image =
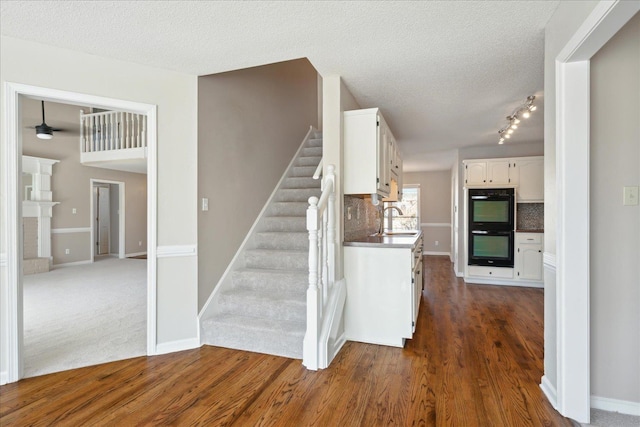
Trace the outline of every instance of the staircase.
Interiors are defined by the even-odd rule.
[[[322,141],[320,132],[312,132],[301,147],[262,216],[257,223],[245,246],[240,251],[223,279],[202,316],[201,325],[202,343],[217,346],[302,359],[303,343],[306,327],[306,295],[309,273],[308,267],[309,247],[308,233],[306,227],[306,212],[309,196],[320,196],[320,180],[314,180],[313,175],[322,157]]]

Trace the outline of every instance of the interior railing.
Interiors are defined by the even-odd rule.
[[[104,112],[81,114],[80,139],[80,148],[82,153],[129,149],[134,148],[145,148],[146,144],[147,126],[146,115],[124,112],[109,111]]]
[[[335,173],[335,165],[328,165],[326,174],[323,179],[321,198],[313,197],[309,198],[309,206],[307,210],[307,229],[309,233],[309,285],[307,291],[307,327],[303,347],[303,364],[309,369],[315,370],[327,367],[344,342],[344,334],[338,330],[343,311],[346,294],[346,287],[343,280],[336,283],[336,265],[338,261],[336,256]]]

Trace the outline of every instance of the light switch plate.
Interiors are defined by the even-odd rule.
[[[639,186],[625,186],[623,192],[623,205],[628,206],[635,206],[639,204]]]
[[[208,205],[208,198],[202,198],[202,211],[208,211],[209,206]]]

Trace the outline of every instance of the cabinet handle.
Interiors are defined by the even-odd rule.
[[[489,181],[492,182],[492,180]]]
[[[486,182],[486,180],[483,180],[483,182]]]

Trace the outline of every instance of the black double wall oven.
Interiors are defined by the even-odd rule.
[[[468,228],[469,232],[468,245],[468,265],[504,267],[514,267],[514,188],[504,188],[502,189],[468,189]]]

